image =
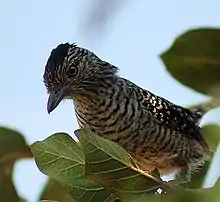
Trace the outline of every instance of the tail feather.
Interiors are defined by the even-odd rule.
[[[199,125],[201,121],[201,120],[203,117],[210,109],[202,105],[200,106],[199,106],[195,108],[191,109],[192,115],[192,117],[197,125]]]

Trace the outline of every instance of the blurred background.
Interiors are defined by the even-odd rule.
[[[1,15],[0,21],[1,27],[0,47],[1,63],[0,69],[1,74],[0,85],[1,90],[0,111],[0,125],[11,127],[21,132],[29,144],[45,138],[55,132],[64,131],[70,134],[78,127],[71,102],[65,101],[49,116],[46,110],[47,94],[42,79],[45,64],[51,52],[59,43],[74,42],[94,52],[103,59],[119,67],[121,76],[129,79],[139,85],[179,105],[188,106],[206,100],[206,97],[180,84],[167,73],[159,55],[168,48],[176,37],[191,28],[204,27],[219,27],[220,12],[219,14],[220,2],[216,0],[208,1],[191,0],[179,1],[170,0],[166,1],[156,1],[139,0],[135,1],[123,0],[95,0],[91,1],[85,0],[66,0],[60,1],[56,0],[38,1],[29,0],[15,1],[2,1],[0,9]],[[35,201],[44,184],[46,178],[38,169],[33,160],[22,160],[16,163],[14,178],[19,194],[30,201]],[[219,164],[220,160],[220,154],[217,154],[206,181],[205,186],[212,186],[220,174]],[[206,114],[203,123],[220,121],[220,110]]]

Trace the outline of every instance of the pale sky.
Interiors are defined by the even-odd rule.
[[[176,36],[191,28],[206,26],[212,26],[216,27],[220,25],[220,1],[196,0],[192,1],[188,0],[179,2],[174,0],[164,1],[151,1],[143,0],[129,1],[118,14],[110,19],[106,26],[105,35],[94,37],[87,37],[92,33],[82,27],[92,1],[84,0],[79,1],[73,0],[52,0],[42,1],[25,0],[15,1],[10,0],[1,2],[0,13],[1,35],[0,39],[1,71],[0,87],[1,85],[0,124],[15,128],[24,134],[26,139],[30,144],[38,140],[42,140],[54,132],[63,131],[71,134],[78,127],[71,102],[63,102],[51,115],[47,114],[46,107],[47,95],[42,80],[45,64],[51,50],[60,43],[75,42],[79,45],[89,49],[104,59],[119,67],[121,76],[128,78],[139,85],[178,104],[186,106],[204,100],[205,97],[181,85],[167,73],[162,62],[158,56],[161,52],[168,48]],[[33,202],[36,200],[45,180],[44,175],[39,172],[33,160],[17,162],[15,170],[15,182],[18,188],[19,194]],[[209,113],[203,122],[220,120],[220,113]],[[216,166],[207,184],[212,184],[219,171]],[[220,154],[216,162],[220,162]]]

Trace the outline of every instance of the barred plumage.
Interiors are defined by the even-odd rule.
[[[172,103],[167,100],[139,87],[130,81],[123,78],[117,75],[118,68],[100,59],[93,53],[86,49],[78,47],[74,44],[65,43],[67,44],[61,44],[53,50],[46,64],[44,76],[44,82],[50,95],[48,102],[48,112],[53,111],[64,98],[72,99],[75,107],[76,116],[79,123],[80,127],[86,127],[95,133],[120,144],[133,156],[137,163],[143,170],[150,171],[156,168],[163,174],[169,173],[174,171],[190,173],[198,168],[204,161],[208,159],[209,149],[203,137],[201,129],[198,124],[203,115],[198,111],[192,111]]]

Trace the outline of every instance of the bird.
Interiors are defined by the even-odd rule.
[[[196,109],[192,110],[182,107],[167,100],[137,85],[131,81],[120,76],[118,72],[119,68],[102,59],[93,52],[74,43],[65,42],[58,45],[52,50],[46,63],[43,78],[44,83],[49,97],[47,103],[47,110],[49,114],[65,99],[72,100],[79,128],[87,128],[93,133],[116,143],[125,149],[139,168],[144,171],[149,172],[156,170],[162,175],[166,175],[172,173],[176,173],[184,177],[185,181],[190,181],[191,175],[199,169],[209,159],[210,153],[209,148],[199,124],[202,118],[205,113],[203,109]]]

